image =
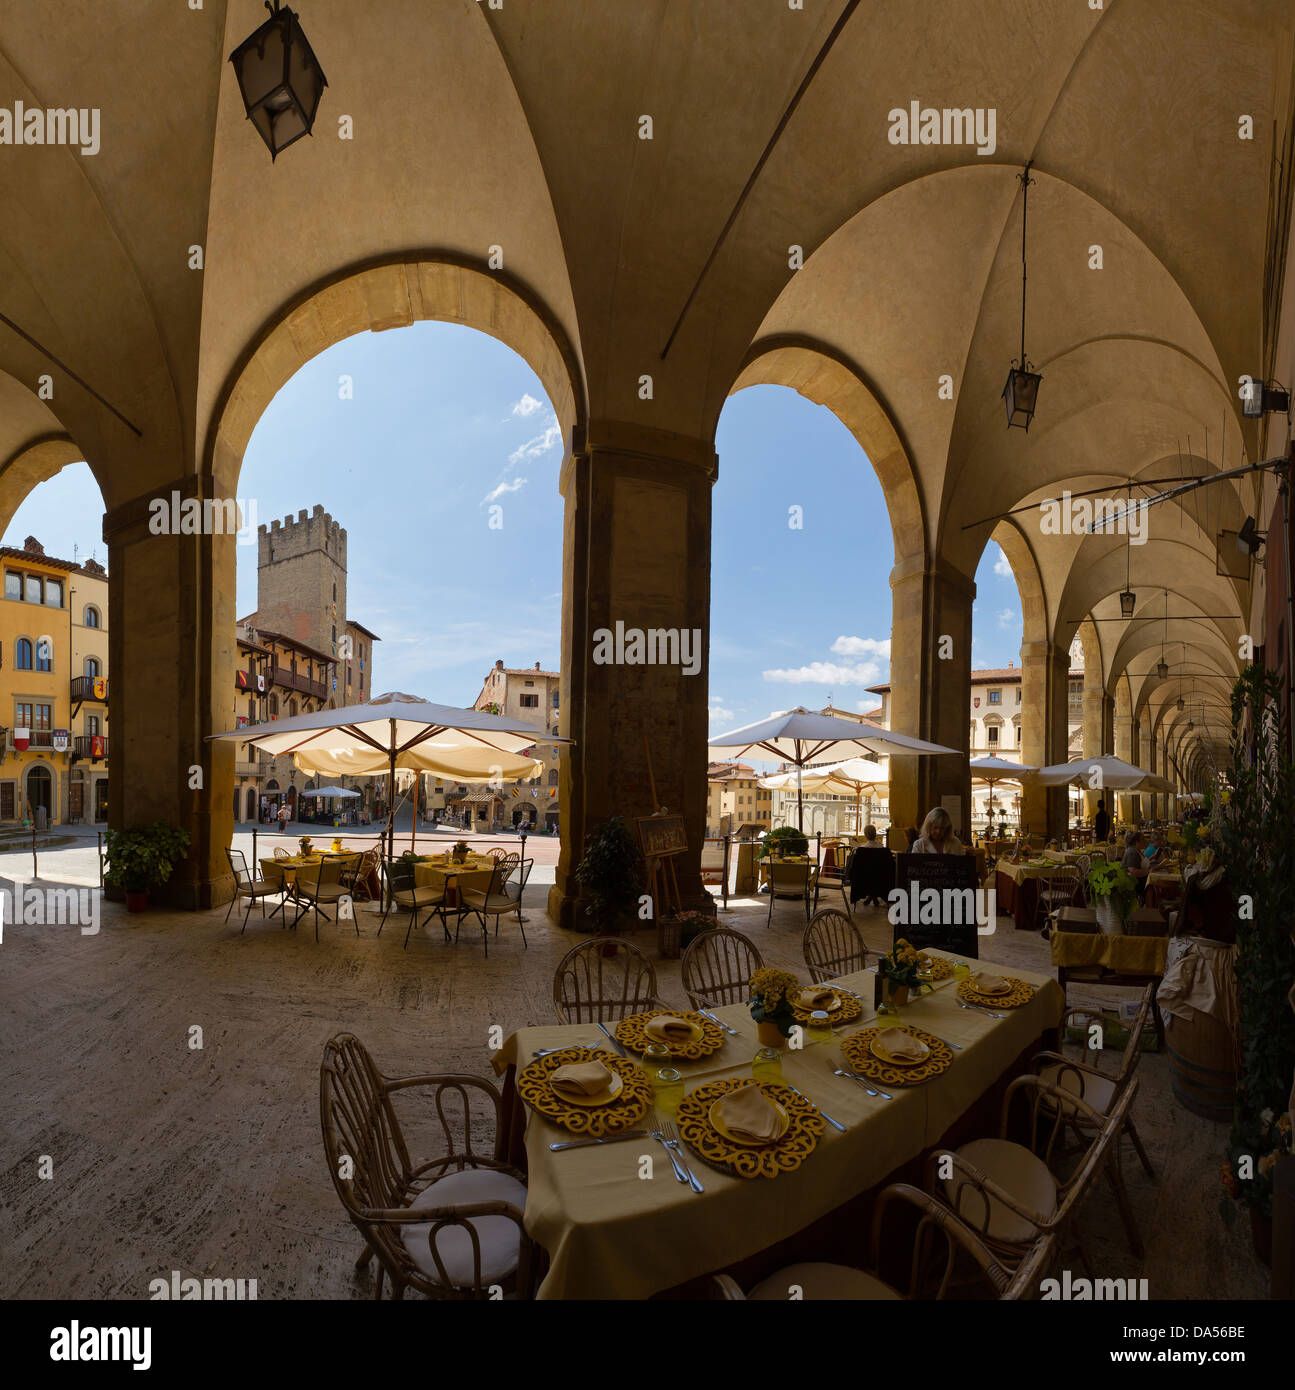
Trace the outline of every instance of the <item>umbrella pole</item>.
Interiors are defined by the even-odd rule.
[[[390,727],[391,732],[389,754],[389,799],[388,859],[394,859],[394,825],[395,795],[394,778],[397,752],[395,744],[395,720],[390,720]]]
[[[798,829],[803,836],[803,800],[802,777],[802,766],[798,762],[797,767],[798,807]]]

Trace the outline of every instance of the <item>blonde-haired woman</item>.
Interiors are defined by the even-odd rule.
[[[943,807],[935,807],[928,812],[923,823],[920,836],[912,845],[909,852],[916,854],[964,854],[964,847],[954,833],[951,817]]]

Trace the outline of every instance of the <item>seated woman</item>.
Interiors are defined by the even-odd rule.
[[[964,854],[964,847],[954,833],[950,814],[942,807],[935,807],[927,813],[918,839],[910,845],[910,854]]]
[[[1138,830],[1132,830],[1126,833],[1125,842],[1126,847],[1122,860],[1122,867],[1135,879],[1139,900],[1143,897],[1146,887],[1146,882],[1150,867],[1142,852],[1142,845],[1145,837]]]

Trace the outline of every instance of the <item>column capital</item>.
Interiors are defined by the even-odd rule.
[[[896,561],[888,579],[893,590],[913,581],[929,581],[941,584],[950,595],[965,598],[968,602],[975,597],[976,587],[974,579],[955,567],[939,560],[931,561],[924,552],[915,552]]]
[[[577,426],[572,430],[570,449],[573,454],[607,454],[658,462],[665,460],[700,471],[713,482],[718,478],[718,458],[713,445],[702,439],[621,420],[592,419],[583,427]]]

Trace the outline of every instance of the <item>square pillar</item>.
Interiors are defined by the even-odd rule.
[[[1022,644],[1022,718],[1024,729],[1022,760],[1027,765],[1046,766],[1068,761],[1069,725],[1069,649],[1050,642],[1032,642]],[[1070,792],[1069,787],[1046,787],[1026,781],[1022,789],[1022,828],[1030,833],[1058,838],[1065,833]]]

